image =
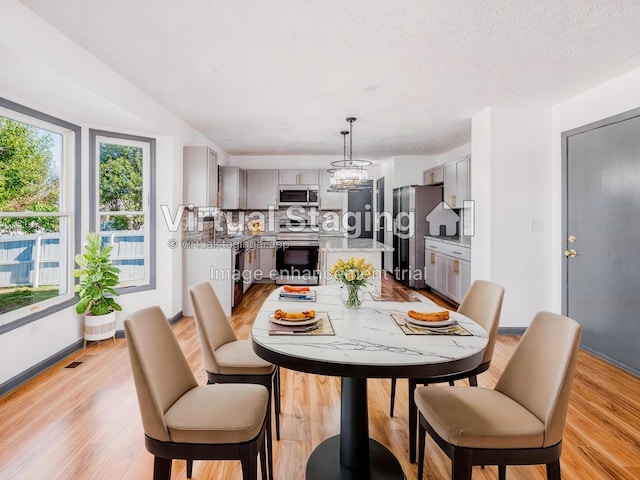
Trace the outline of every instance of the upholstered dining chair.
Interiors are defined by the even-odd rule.
[[[154,455],[154,480],[170,479],[172,459],[203,460],[217,460],[230,459],[242,461],[243,480],[255,480],[257,476],[257,456],[260,451],[262,479],[267,479],[266,452],[264,439],[266,426],[269,421],[269,393],[262,385],[198,385],[178,342],[161,309],[155,306],[140,310],[129,315],[124,324],[133,376],[141,414],[147,450]]]
[[[408,378],[408,399],[409,409],[408,416],[410,461],[415,462],[416,455],[417,413],[417,408],[413,398],[413,393],[418,384],[428,385],[429,384],[447,382],[452,386],[455,380],[468,379],[471,386],[477,386],[477,375],[487,370],[490,366],[495,346],[504,294],[504,287],[492,282],[483,280],[476,280],[472,284],[456,311],[473,320],[484,328],[489,335],[481,364],[470,370],[454,374],[428,378],[416,379]],[[393,398],[395,391],[395,379],[392,379],[392,398],[390,415],[393,415]]]
[[[192,286],[190,292],[203,361],[208,378],[208,383],[251,383],[264,385],[273,396],[275,415],[276,439],[280,439],[280,425],[279,421],[280,405],[280,379],[278,367],[262,359],[253,351],[250,340],[238,340],[210,282],[206,281]],[[272,452],[272,436],[271,423],[267,427],[267,449]],[[269,465],[270,472],[273,466]]]
[[[506,465],[546,464],[548,480],[560,480],[560,459],[562,438],[581,335],[581,327],[571,318],[547,312],[538,312],[529,326],[500,377],[494,389],[461,387],[419,388],[415,391],[415,400],[420,412],[418,480],[423,478],[425,439],[427,431],[440,447],[452,459],[452,480],[471,480],[472,465],[498,465],[500,480],[506,479]]]

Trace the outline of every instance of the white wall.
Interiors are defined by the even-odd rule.
[[[550,284],[553,260],[552,223],[554,205],[552,199],[551,109],[544,106],[518,106],[514,107],[492,107],[477,114],[472,121],[472,199],[476,201],[476,234],[472,241],[472,279],[488,279],[506,287],[501,320],[501,327],[526,327],[537,311],[553,309]],[[529,221],[535,220],[543,231],[531,231]]]
[[[153,304],[160,305],[167,316],[173,316],[182,310],[181,289],[182,251],[169,249],[166,242],[173,237],[179,238],[179,234],[170,232],[162,219],[160,205],[167,204],[174,210],[182,201],[182,146],[187,145],[208,145],[217,151],[221,162],[227,161],[227,154],[164,107],[93,57],[15,0],[4,0],[0,22],[0,96],[78,125],[82,127],[81,167],[82,171],[82,235],[88,230],[88,149],[88,128],[95,128],[153,137],[157,138],[157,259],[157,287],[153,290],[119,297],[124,310],[118,317],[118,328],[122,328],[122,321],[126,313]],[[0,336],[0,384],[82,339],[82,321],[70,308],[4,334]]]
[[[420,155],[405,155],[401,156],[394,156],[394,173],[393,188],[409,185],[419,185],[423,184],[423,172],[427,169],[440,164],[438,156]]]
[[[561,162],[561,134],[569,130],[613,116],[633,109],[640,108],[640,68],[639,68],[604,83],[555,105],[552,110],[553,150],[553,166],[552,177],[553,193],[552,200],[554,205],[561,205],[561,181],[562,177]],[[562,264],[560,255],[553,258],[552,270],[553,306],[555,311],[561,312],[561,294],[562,290],[561,277],[562,273],[561,268]],[[554,251],[562,252],[567,246],[561,231],[561,212],[558,208],[553,211],[552,222],[553,227],[551,232],[554,243]]]

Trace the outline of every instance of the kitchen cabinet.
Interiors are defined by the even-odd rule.
[[[471,251],[469,247],[456,244],[445,243],[439,240],[426,237],[425,242],[425,268],[426,284],[434,290],[449,298],[459,304],[470,287],[470,261]]]
[[[441,165],[428,169],[423,172],[423,185],[438,185],[444,183],[444,165]]]
[[[277,208],[278,202],[278,170],[246,170],[246,209],[265,210],[270,206]]]
[[[331,174],[325,170],[320,170],[319,197],[319,210],[343,210],[345,200],[347,196],[344,192],[331,192],[327,191],[331,186]]]
[[[258,264],[260,276],[255,279],[267,283],[275,282],[275,276],[276,256],[276,250],[275,246],[276,238],[275,236],[260,236],[260,245],[258,259]]]
[[[299,184],[303,185],[308,184],[319,185],[319,173],[317,169],[286,169],[284,170],[279,170],[279,184],[284,185],[294,185]]]
[[[258,264],[257,253],[258,251],[254,242],[249,242],[246,247],[245,254],[244,262],[243,281],[243,293],[247,291],[248,289],[253,283]]]
[[[183,201],[185,205],[191,204],[195,206],[218,206],[218,176],[217,155],[215,151],[205,146],[200,147],[186,146],[183,150]]]
[[[219,170],[220,180],[220,196],[221,200],[220,205],[221,209],[226,210],[245,209],[245,170],[239,168],[234,166],[221,166]]]
[[[461,159],[445,164],[444,169],[444,201],[448,203],[452,208],[462,208],[464,200],[470,200],[470,155]]]

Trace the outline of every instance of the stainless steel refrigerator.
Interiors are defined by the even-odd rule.
[[[413,185],[395,188],[393,192],[394,246],[394,267],[393,271],[395,279],[411,288],[425,288],[425,277],[424,236],[428,234],[428,224],[425,218],[443,199],[443,186],[417,186]]]

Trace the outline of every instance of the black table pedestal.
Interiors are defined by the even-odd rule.
[[[341,389],[341,419],[340,434],[324,441],[313,451],[307,463],[306,472],[306,480],[392,480],[401,480],[406,479],[399,462],[392,452],[375,440],[368,438],[367,378],[343,377]]]

